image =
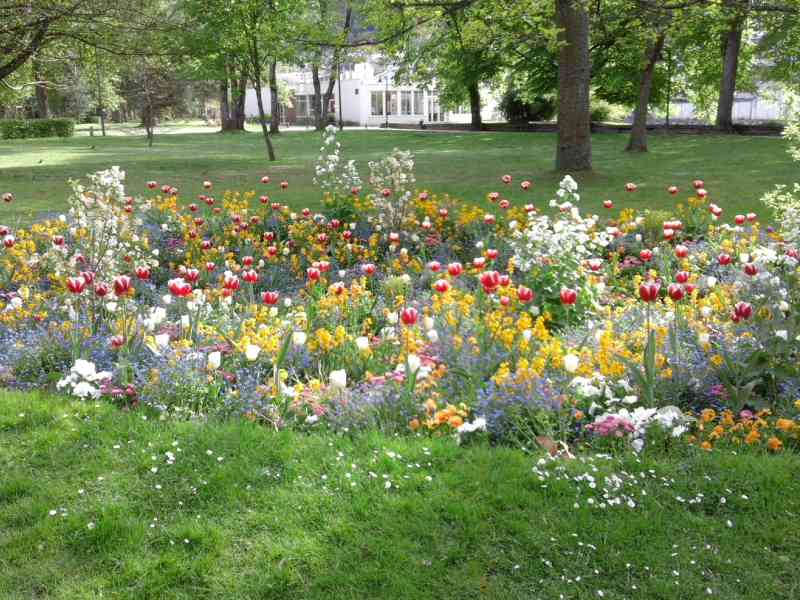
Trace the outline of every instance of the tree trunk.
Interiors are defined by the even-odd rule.
[[[313,112],[315,123],[315,128],[319,130],[323,119],[321,83],[319,75],[319,65],[314,63],[311,67],[313,88],[314,92],[313,96],[314,100]]]
[[[278,96],[277,69],[277,61],[273,60],[270,65],[270,89],[271,111],[270,133],[274,135],[279,133],[280,115],[280,104]]]
[[[50,118],[49,104],[47,83],[45,77],[41,64],[37,59],[32,62],[34,77],[36,81],[35,86],[35,93],[37,105],[37,117],[44,119]]]
[[[321,84],[319,76],[319,65],[312,66],[312,76],[314,81],[315,105],[319,105],[319,110],[315,114],[315,129],[321,130],[327,127],[330,102],[333,95],[340,69],[341,51],[337,46],[332,54],[327,87],[324,93],[321,93]],[[348,5],[346,10],[343,28],[343,33],[346,38],[351,28],[352,14],[352,8]]]
[[[471,114],[471,129],[479,132],[482,128],[481,102],[479,86],[477,82],[473,82],[469,86],[468,90],[469,94]]]
[[[258,39],[254,36],[249,39],[250,51],[252,80],[255,88],[261,128],[267,151],[269,161],[275,161],[276,157],[268,129],[263,99],[261,92],[262,87],[261,70],[262,67],[258,45]]]
[[[235,88],[233,98],[232,117],[235,122],[236,129],[240,131],[244,131],[246,118],[245,108],[245,104],[247,85],[247,77],[241,77],[238,81],[234,80]],[[257,91],[260,95],[260,87]]]
[[[579,4],[580,0],[556,0],[556,15],[557,25],[560,29],[558,37],[561,43],[558,53],[558,124],[556,169],[562,171],[574,171],[591,170],[590,88],[591,72],[589,54],[589,23],[588,14],[583,6]]]
[[[665,40],[665,33],[659,32],[655,41],[647,50],[645,57],[646,63],[639,84],[639,97],[637,106],[634,112],[633,123],[626,151],[647,152],[647,117],[654,73],[656,64],[660,59]]]
[[[733,109],[737,77],[739,57],[742,39],[744,19],[743,15],[739,14],[733,18],[729,29],[723,37],[722,43],[723,49],[723,69],[718,101],[716,120],[715,124],[718,129],[725,131],[733,131]],[[729,5],[734,4],[730,1]]]
[[[228,132],[236,128],[232,126],[230,113],[229,90],[229,84],[227,79],[220,80],[220,114],[221,132]]]
[[[333,95],[335,86],[337,79],[337,74],[338,68],[335,70],[331,70],[327,88],[322,98],[322,122],[316,126],[318,130],[324,129],[328,123],[328,118],[330,102]]]

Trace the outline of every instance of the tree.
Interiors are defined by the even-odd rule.
[[[166,30],[173,26],[173,12],[170,5],[165,5],[157,0],[143,0],[136,3],[114,2],[107,0],[28,0],[20,1],[8,0],[0,4],[0,81],[4,82],[48,46],[61,42],[69,41],[100,48],[121,56],[126,55],[155,54],[154,49],[148,45],[150,33]]]
[[[485,21],[485,7],[476,3],[451,12],[442,18],[431,21],[416,29],[413,35],[404,37],[402,44],[394,45],[392,54],[400,64],[398,79],[412,81],[425,87],[436,87],[441,102],[444,106],[455,107],[467,102],[470,107],[472,129],[480,130],[482,126],[481,107],[481,85],[491,83],[498,78],[504,60],[492,45],[485,43],[489,37],[489,29]]]
[[[277,60],[273,59],[270,64],[270,88],[271,114],[270,133],[274,135],[279,133],[280,119],[280,106],[279,91],[277,73]]]
[[[640,78],[638,102],[634,111],[634,118],[628,143],[626,147],[626,151],[647,152],[646,131],[647,119],[656,63],[660,60],[666,37],[665,31],[658,31],[655,39],[648,48],[645,54],[644,61],[645,65]]]
[[[316,130],[323,130],[327,124],[328,109],[333,96],[343,57],[353,24],[353,6],[349,0],[310,0],[301,26],[304,40],[299,46],[299,59],[307,64],[312,74],[313,98],[313,110]],[[324,91],[322,83],[324,77],[327,80]]]
[[[749,6],[749,0],[725,0],[727,27],[721,38],[722,56],[722,74],[720,84],[715,124],[718,129],[730,132],[733,128],[733,108],[735,95],[740,52],[742,44],[742,39]]]
[[[556,20],[560,31],[558,35],[559,44],[558,55],[558,125],[556,163],[556,169],[562,171],[574,171],[591,170],[592,163],[590,119],[590,97],[591,67],[589,51],[589,17],[585,7],[581,4],[581,0],[556,0]]]
[[[175,71],[172,64],[163,58],[142,56],[129,60],[122,84],[123,92],[132,106],[138,111],[147,136],[148,146],[153,147],[155,128],[165,110],[177,106],[181,101],[181,95],[179,91],[179,83],[175,76]]]

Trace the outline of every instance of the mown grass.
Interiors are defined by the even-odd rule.
[[[143,192],[145,182],[152,179],[179,187],[187,200],[201,191],[204,178],[214,181],[218,192],[225,189],[266,192],[296,208],[319,206],[320,194],[311,181],[320,145],[319,133],[291,131],[274,139],[279,160],[274,164],[265,160],[263,141],[258,134],[183,133],[157,136],[154,147],[149,149],[143,136],[131,135],[61,139],[0,141],[0,192],[13,191],[19,200],[11,205],[1,207],[2,222],[18,217],[27,221],[44,212],[62,211],[68,190],[66,180],[117,164],[127,170],[130,192]],[[752,211],[763,212],[757,201],[773,184],[794,182],[797,173],[779,137],[652,135],[649,154],[624,153],[625,136],[616,134],[593,135],[594,173],[577,175],[586,207],[599,211],[603,199],[613,199],[618,207],[669,208],[687,197],[692,179],[703,178],[713,200],[723,206],[729,214]],[[368,174],[367,162],[384,156],[395,146],[416,153],[419,186],[472,202],[481,202],[487,192],[502,188],[499,177],[510,172],[517,182],[527,178],[534,182],[534,191],[523,195],[514,183],[511,199],[519,203],[531,201],[545,208],[561,176],[553,170],[555,135],[544,133],[453,133],[349,130],[340,135],[345,157],[357,160],[363,177]],[[637,182],[640,191],[627,195],[622,188],[627,181]],[[260,186],[259,177],[268,172],[276,182],[271,186]],[[284,194],[275,187],[280,179],[290,180],[291,188]],[[664,191],[672,183],[681,187],[682,192],[673,198]]]
[[[386,437],[374,432],[351,438],[319,433],[272,432],[249,422],[212,423],[164,422],[140,412],[122,413],[109,406],[74,402],[46,395],[0,392],[0,598],[116,599],[287,598],[576,598],[797,598],[800,592],[796,569],[800,546],[795,526],[800,509],[800,457],[685,452],[613,459],[589,458],[537,466],[538,456],[483,444],[462,448],[449,438]],[[623,505],[600,508],[604,488]],[[626,481],[618,491],[603,477],[614,472]],[[628,495],[636,501],[633,509],[624,504]],[[542,480],[533,468],[552,474]],[[587,474],[595,478],[596,489],[585,479]]]

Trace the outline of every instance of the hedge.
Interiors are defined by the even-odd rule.
[[[69,137],[73,136],[75,123],[72,119],[64,118],[51,118],[53,119],[7,120],[0,120],[0,137],[7,139],[41,138],[48,137]]]

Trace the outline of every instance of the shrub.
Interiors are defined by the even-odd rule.
[[[539,96],[530,101],[523,99],[519,92],[513,88],[509,88],[504,94],[500,102],[499,108],[503,115],[509,122],[516,123],[525,123],[533,121],[546,121],[552,119],[556,112],[556,108],[553,99]]]
[[[74,133],[74,120],[66,118],[54,118],[52,119],[12,120],[4,120],[0,121],[0,136],[4,139],[17,139],[34,138],[57,137],[72,137]]]

